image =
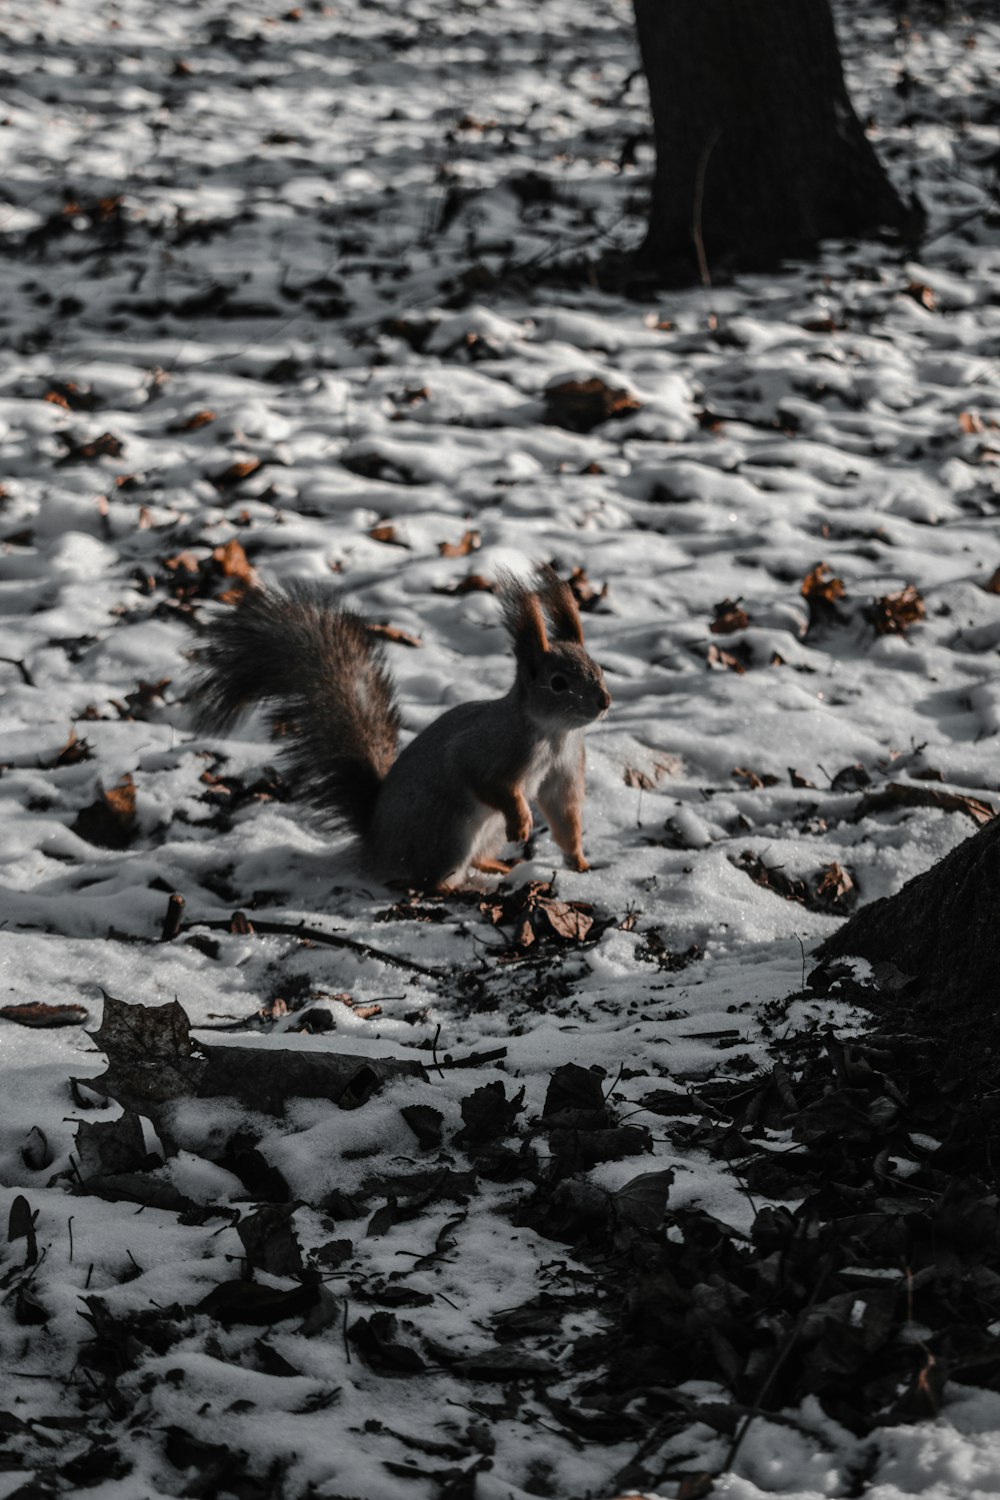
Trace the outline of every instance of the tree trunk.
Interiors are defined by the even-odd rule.
[[[642,62],[649,82],[657,160],[648,231],[637,257],[638,269],[663,281],[707,280],[721,269],[767,269],[784,257],[809,254],[823,238],[861,236],[887,230],[915,233],[923,218],[918,205],[906,205],[887,178],[848,99],[829,0],[634,0]]]
[[[839,956],[862,956],[875,964],[890,963],[903,973],[865,1003],[902,1013],[908,1028],[943,1040],[942,1064],[958,1065],[970,1076],[1000,1071],[1000,819],[996,817],[931,868],[907,883],[896,895],[877,900],[857,912],[816,951],[824,961]]]

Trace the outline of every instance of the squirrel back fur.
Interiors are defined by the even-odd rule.
[[[516,661],[515,681],[503,698],[468,702],[448,710],[398,753],[399,712],[382,645],[361,616],[345,606],[331,586],[302,582],[251,590],[237,609],[213,622],[198,653],[193,692],[196,728],[223,733],[246,711],[263,703],[288,727],[285,758],[299,791],[319,808],[327,820],[346,824],[360,836],[368,861],[382,875],[425,887],[443,887],[461,879],[469,864],[498,873],[508,868],[496,859],[505,841],[524,842],[531,830],[530,801],[538,802],[570,867],[582,870],[583,729],[611,704],[600,668],[585,651],[581,621],[571,590],[549,567],[538,565],[529,584],[502,572],[497,590]]]

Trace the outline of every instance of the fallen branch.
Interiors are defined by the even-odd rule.
[[[381,961],[395,967],[407,970],[435,980],[446,977],[447,970],[423,965],[342,935],[307,926],[304,922],[293,924],[250,918],[245,929],[263,935],[286,936],[314,943],[348,949],[364,957]],[[234,930],[234,919],[198,919],[187,922],[178,929],[179,933],[189,932],[199,927],[230,933]]]

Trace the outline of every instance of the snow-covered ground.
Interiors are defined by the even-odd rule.
[[[548,1376],[472,1385],[462,1359],[492,1348],[491,1321],[576,1274],[562,1247],[510,1218],[519,1185],[484,1177],[412,1207],[431,1167],[467,1174],[460,1102],[497,1080],[537,1118],[555,1068],[597,1066],[629,1122],[650,1126],[654,1153],[592,1168],[599,1187],[672,1166],[671,1205],[694,1204],[745,1230],[753,1214],[738,1183],[700,1152],[680,1152],[638,1102],[653,1089],[764,1062],[763,1007],[800,989],[808,952],[860,900],[892,893],[975,829],[948,791],[1000,807],[1000,532],[1000,245],[996,201],[998,20],[921,7],[899,36],[887,14],[849,12],[842,34],[855,99],[896,179],[919,190],[932,222],[919,262],[879,245],[830,246],[817,264],[637,304],[547,276],[558,262],[636,243],[652,161],[628,5],[561,0],[305,5],[273,14],[262,0],[7,3],[0,77],[0,480],[1,1004],[85,1005],[86,1025],[40,1031],[1,1021],[0,1212],[28,1198],[41,1260],[22,1289],[23,1236],[0,1249],[1,1497],[82,1491],[111,1500],[186,1494],[408,1497],[610,1496],[638,1440],[585,1442],[554,1422],[536,1386],[560,1393],[560,1353],[600,1319],[584,1307],[547,1341]],[[512,669],[493,597],[462,580],[542,558],[580,574],[589,649],[603,665],[615,707],[589,737],[586,875],[564,872],[545,830],[512,878],[594,906],[601,938],[503,962],[511,934],[470,899],[406,908],[358,875],[350,850],[274,787],[277,747],[260,719],[228,741],[193,737],[185,703],[186,653],[242,563],[235,541],[263,577],[334,576],[369,615],[417,639],[388,646],[409,733],[455,702],[505,690]],[[102,992],[141,1006],[178,1000],[197,1028],[248,1020],[272,1001],[309,999],[331,1029],[295,1035],[295,1011],[227,1044],[421,1060],[427,1078],[399,1078],[353,1112],[313,1098],[268,1115],[205,1099],[176,1107],[162,1180],[191,1204],[250,1212],[249,1193],[218,1144],[244,1129],[291,1190],[297,1238],[335,1297],[312,1327],[280,1320],[271,1335],[188,1311],[182,1331],[131,1351],[111,1384],[80,1356],[87,1296],[115,1320],[102,1348],[173,1303],[189,1310],[238,1270],[244,1249],[233,1219],[71,1193],[79,1125],[120,1116],[68,1082],[98,1074]],[[877,1500],[1000,1492],[1000,1397],[956,1386],[939,1418],[857,1440],[814,1408],[784,1426],[757,1419],[720,1490],[734,1497],[847,1495],[862,1469]],[[443,1354],[407,1379],[354,1352],[346,1330],[381,1308]],[[550,387],[595,376],[639,405],[583,434],[560,426]],[[186,897],[185,921],[307,923],[362,948],[205,928],[157,941],[170,891]],[[101,789],[127,813],[118,849],[92,842]],[[687,1469],[718,1466],[721,1440],[695,1424],[685,1443]],[[857,1021],[844,1007],[793,1000],[786,1024]],[[439,1110],[444,1144],[422,1148],[401,1107]],[[928,795],[917,804],[863,799],[899,783]],[[437,1071],[435,1062],[501,1049],[502,1059]],[[898,621],[911,584],[923,617]],[[237,1488],[219,1453],[244,1454]]]

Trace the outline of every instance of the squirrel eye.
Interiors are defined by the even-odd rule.
[[[555,692],[560,693],[568,691],[569,684],[565,676],[556,672],[550,679],[549,685],[551,690]]]

